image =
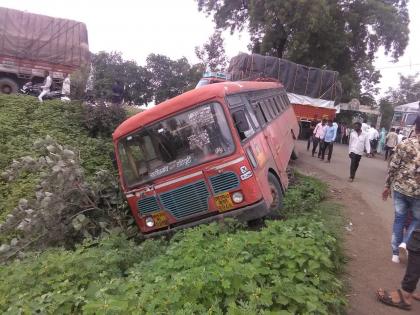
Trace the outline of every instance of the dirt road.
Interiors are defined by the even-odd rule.
[[[381,156],[370,159],[363,157],[353,183],[348,182],[350,161],[348,157],[348,147],[343,145],[335,145],[331,163],[323,162],[306,151],[306,142],[298,141],[299,158],[295,163],[296,167],[303,173],[320,178],[329,184],[331,196],[345,207],[344,212],[347,224],[343,229],[345,236],[345,242],[346,252],[349,258],[345,278],[350,286],[348,315],[379,315],[408,314],[404,311],[385,306],[376,301],[375,292],[378,287],[394,289],[399,287],[405,270],[405,263],[395,264],[391,262],[390,238],[394,212],[391,199],[385,202],[381,199],[381,193],[383,189],[387,164],[383,161]],[[414,301],[410,314],[420,314],[420,302]]]

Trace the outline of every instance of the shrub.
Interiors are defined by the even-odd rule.
[[[104,137],[110,137],[115,128],[124,121],[127,117],[125,110],[121,105],[110,103],[100,102],[95,104],[87,103],[83,103],[83,124],[85,128],[89,131],[90,136],[95,137],[101,136]]]
[[[73,252],[67,251],[49,252],[0,268],[0,276],[5,284],[0,290],[0,311],[12,313],[18,313],[26,309],[26,313],[143,314],[259,314],[270,311],[276,314],[338,314],[344,304],[341,282],[336,279],[333,261],[335,253],[336,239],[330,235],[324,224],[309,218],[302,218],[288,221],[271,221],[259,232],[239,229],[234,232],[222,229],[215,223],[183,231],[167,244],[152,239],[138,246],[119,238],[113,238],[100,242],[97,247],[91,248],[89,243]],[[120,244],[109,251],[107,245],[116,241]]]
[[[287,191],[285,197],[283,201],[283,206],[282,215],[286,217],[294,216],[312,211],[316,208],[318,203],[326,197],[327,185],[320,181],[314,178],[297,174],[295,174],[294,183]]]
[[[88,179],[95,176],[96,172],[102,170],[114,171],[109,155],[113,150],[111,137],[91,137],[88,131],[83,125],[83,106],[81,102],[64,103],[60,101],[46,101],[41,105],[36,98],[17,95],[0,95],[0,174],[15,159],[28,155],[35,157],[39,153],[34,149],[33,144],[37,139],[44,138],[48,135],[53,136],[60,144],[78,149],[81,165],[85,171]],[[0,222],[15,207],[20,198],[25,198],[34,191],[36,179],[32,175],[22,174],[17,180],[7,183],[0,178]]]
[[[0,258],[7,259],[19,253],[24,249],[41,249],[51,246],[71,246],[78,242],[85,237],[96,237],[117,226],[124,229],[127,227],[127,220],[124,216],[126,208],[119,193],[119,188],[115,178],[108,172],[104,170],[97,172],[89,183],[85,178],[84,172],[81,167],[78,152],[60,145],[50,137],[35,142],[35,148],[39,153],[38,158],[27,156],[14,161],[8,169],[2,173],[2,177],[8,181],[14,181],[21,173],[29,172],[39,176],[35,192],[35,198],[20,199],[18,206],[7,216],[6,220],[0,227],[0,234],[4,239],[8,235],[17,236],[10,241],[10,245],[5,244],[1,247]]]

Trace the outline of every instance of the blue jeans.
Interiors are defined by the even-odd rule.
[[[391,242],[393,255],[399,255],[399,249],[398,247],[402,242],[407,243],[410,237],[417,225],[420,220],[420,198],[416,198],[404,195],[394,190],[393,193],[393,199],[395,211],[395,217],[393,227],[392,239]],[[413,215],[413,219],[404,236],[404,229],[407,219],[408,215],[411,211]]]

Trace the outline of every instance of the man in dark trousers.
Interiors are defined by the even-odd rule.
[[[318,152],[318,156],[320,159],[322,151],[321,148],[323,140],[325,136],[326,126],[326,119],[323,119],[322,121],[317,124],[313,132],[313,143],[312,156],[313,158],[318,145],[318,143],[320,147]]]
[[[408,252],[408,258],[406,272],[401,285],[401,289],[390,292],[382,289],[377,289],[377,296],[378,300],[385,304],[407,310],[411,309],[412,298],[420,301],[420,294],[414,293],[420,278],[420,222],[418,219],[420,216],[420,176],[419,172],[420,166],[420,115],[416,118],[415,136],[404,141],[397,146],[397,151],[391,162],[395,165],[393,171],[391,164],[388,173],[387,181],[383,195],[384,200],[390,195],[391,182],[394,191],[394,203],[397,207],[399,202],[406,209],[399,209],[404,220],[404,212],[407,213],[408,208],[411,208],[414,218],[413,231],[409,228],[405,247]],[[396,198],[400,198],[400,202],[395,201]],[[400,236],[399,241],[403,238]],[[397,246],[398,241],[394,246]]]
[[[413,299],[420,301],[420,293],[414,293],[420,278],[420,224],[419,224],[407,244],[408,258],[406,272],[401,284],[401,288],[394,291],[389,291],[381,289],[377,289],[377,297],[379,301],[385,304],[407,310],[411,310],[411,304]]]
[[[371,149],[368,134],[361,130],[362,124],[359,122],[354,122],[353,130],[350,134],[349,141],[349,156],[351,160],[350,169],[350,174],[349,181],[352,182],[354,181],[354,178],[359,165],[359,163],[364,152],[365,149],[368,155]]]

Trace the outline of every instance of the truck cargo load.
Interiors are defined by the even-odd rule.
[[[335,71],[321,69],[298,64],[287,60],[275,57],[256,54],[251,54],[241,53],[231,59],[228,70],[228,72],[232,81],[241,80],[251,80],[259,78],[273,78],[281,82],[284,86],[287,92],[316,99],[330,100],[338,104],[342,93],[342,88],[339,79],[339,73]]]

